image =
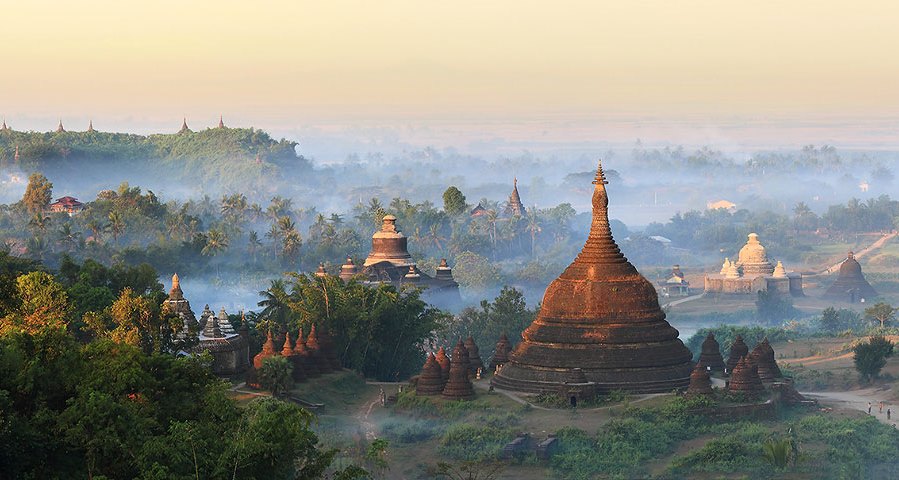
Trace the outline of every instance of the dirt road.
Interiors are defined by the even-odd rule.
[[[867,413],[869,401],[871,405],[871,415],[875,416],[878,420],[885,424],[897,426],[897,416],[899,416],[899,405],[887,403],[887,399],[891,396],[891,391],[884,389],[880,389],[873,388],[860,390],[841,392],[799,392],[804,396],[819,401],[819,403],[853,409]],[[892,418],[887,420],[887,409],[892,410]],[[882,400],[884,404],[882,413],[880,412],[879,405]]]
[[[854,253],[855,258],[857,259],[861,258],[869,253],[882,247],[887,242],[897,236],[897,232],[891,232],[893,233],[886,234],[866,248]],[[819,275],[824,275],[833,273],[838,271],[841,264],[844,260],[840,260],[839,262],[831,266],[819,273]]]

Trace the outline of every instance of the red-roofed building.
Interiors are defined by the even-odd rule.
[[[69,196],[65,196],[56,200],[54,203],[50,204],[49,208],[51,212],[64,212],[73,215],[81,212],[84,208],[84,204],[73,197]]]

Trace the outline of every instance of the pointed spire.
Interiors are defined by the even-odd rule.
[[[3,117],[2,126],[0,126],[0,131],[5,131],[9,130],[9,128],[6,123],[5,120]]]
[[[58,126],[56,130],[57,133],[62,133],[66,132],[60,117],[59,121]]]
[[[603,171],[601,159],[598,164],[597,172],[593,182],[595,186],[592,201],[593,208],[591,229],[585,245],[573,264],[627,264],[626,259],[613,239],[608,216],[608,197],[605,185],[608,184]]]
[[[188,133],[192,132],[188,126],[186,122],[186,117],[183,117],[183,122],[181,127],[178,133]]]
[[[220,115],[220,119],[218,124],[218,128],[225,128],[225,126],[223,122],[223,117],[224,116]]]
[[[87,132],[91,133],[95,132],[95,130],[92,124],[92,119],[89,120],[89,125],[87,131]]]

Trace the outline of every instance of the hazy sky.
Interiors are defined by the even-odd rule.
[[[26,123],[49,118],[99,118],[109,123],[178,123],[182,114],[208,124],[221,112],[228,118],[284,127],[359,119],[399,120],[488,118],[505,119],[550,116],[558,121],[585,115],[732,116],[752,118],[771,114],[812,120],[816,115],[877,117],[899,112],[899,3],[830,1],[533,1],[513,0],[436,2],[431,0],[397,1],[124,1],[82,0],[77,2],[4,0],[0,6],[4,20],[0,33],[0,115]]]

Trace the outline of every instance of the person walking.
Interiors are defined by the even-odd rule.
[[[891,411],[889,407],[887,410],[887,419],[890,420],[891,416]]]
[[[872,408],[872,403],[870,402],[868,402],[868,405],[867,412],[870,416]]]

